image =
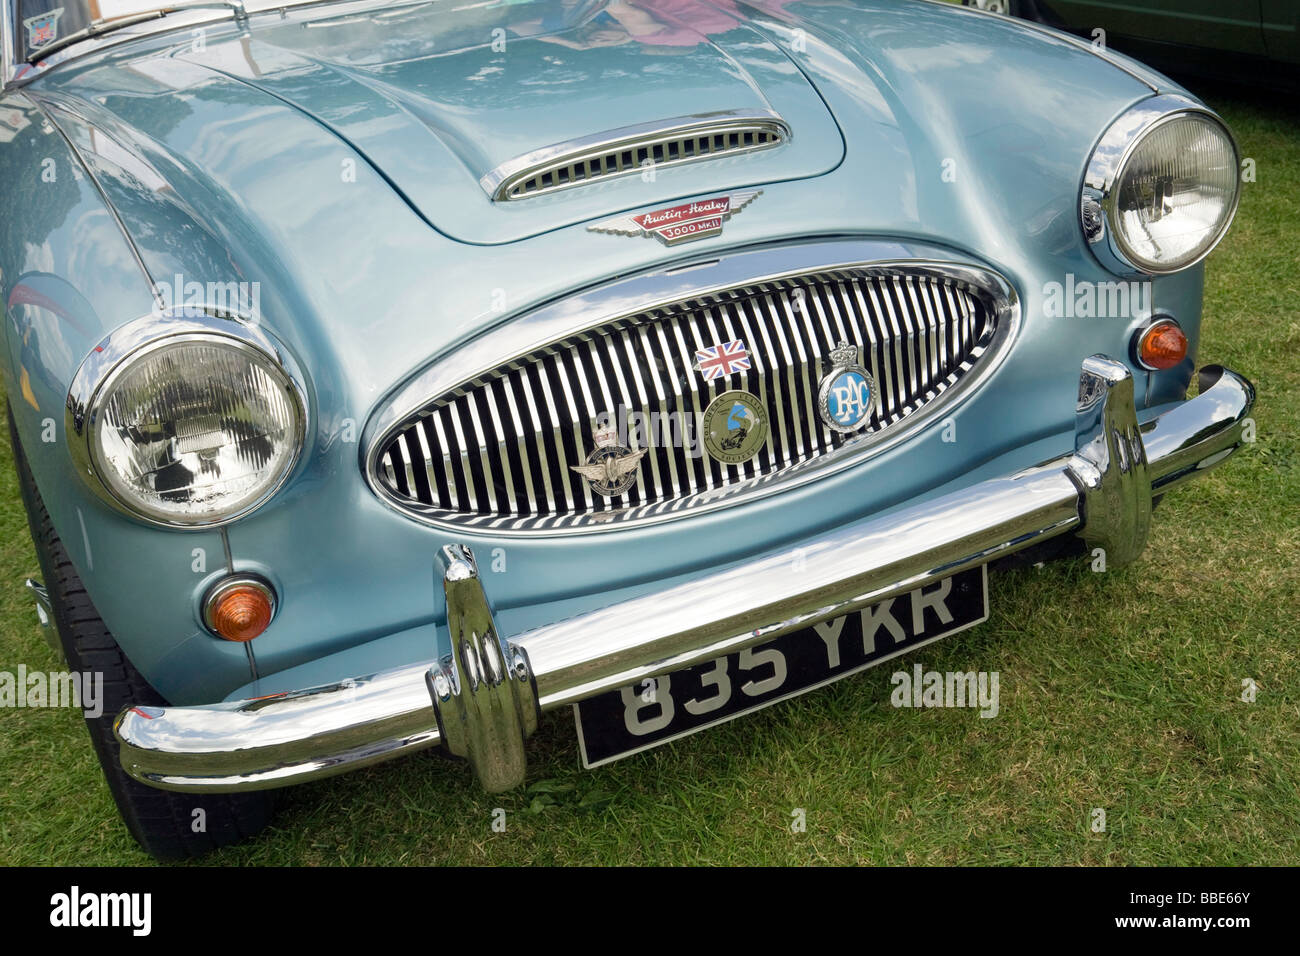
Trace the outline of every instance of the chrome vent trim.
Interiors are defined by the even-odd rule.
[[[368,482],[382,501],[411,518],[449,530],[506,536],[602,532],[698,514],[761,497],[828,475],[891,448],[975,390],[1001,363],[1021,324],[1018,297],[1004,278],[983,267],[937,259],[849,260],[835,253],[901,251],[897,244],[826,240],[750,251],[627,279],[570,297],[512,320],[449,355],[398,389],[373,417],[362,440]],[[753,312],[723,314],[755,290],[784,313],[781,294],[811,280],[825,281],[834,295],[812,299],[812,331],[798,342],[787,321],[784,347],[776,326],[767,327],[772,349],[805,354],[760,389],[790,391],[798,399],[770,412],[790,418],[758,460],[719,477],[706,455],[695,464],[676,451],[648,456],[635,489],[611,501],[594,496],[568,467],[588,450],[586,405],[604,406],[591,373],[604,374],[606,395],[634,397],[630,405],[652,411],[675,399],[662,372],[633,360],[637,353],[657,356],[681,373],[685,356],[664,322],[688,321],[693,308],[705,326],[741,323],[742,337],[764,342]],[[868,325],[859,323],[864,361],[886,392],[879,420],[867,431],[845,436],[826,431],[815,410],[815,369],[852,304],[885,291],[893,308],[879,300],[888,330],[889,374],[881,365],[883,351],[870,345]],[[630,300],[646,303],[634,315],[611,309]],[[657,500],[646,492],[667,485],[679,494]],[[698,382],[702,409],[715,389]],[[685,410],[694,410],[689,390],[676,398]],[[961,359],[945,369],[936,359],[961,354]],[[777,272],[771,265],[802,262],[805,266]],[[573,347],[589,350],[575,363]],[[434,449],[446,449],[433,469]],[[746,381],[730,385],[762,391]],[[446,502],[442,508],[417,499]]]
[[[776,114],[764,111],[725,111],[681,117],[616,129],[584,138],[555,144],[509,160],[484,176],[479,182],[494,201],[515,201],[626,175],[643,173],[647,162],[657,169],[688,163],[745,154],[782,145],[790,140],[790,127]]]

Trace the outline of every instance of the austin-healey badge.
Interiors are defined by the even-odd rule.
[[[746,190],[633,215],[614,218],[590,225],[588,230],[595,232],[644,237],[655,236],[668,246],[722,234],[724,222],[742,210],[761,194],[762,190]]]

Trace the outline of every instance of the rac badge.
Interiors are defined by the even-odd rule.
[[[819,390],[819,411],[824,422],[835,431],[845,433],[856,431],[868,424],[877,402],[877,391],[872,377],[861,364],[859,347],[841,341],[831,352],[832,369],[822,378]]]
[[[722,233],[724,222],[742,210],[761,194],[762,190],[748,190],[659,209],[636,215],[613,218],[588,226],[589,231],[641,237],[655,236],[668,246],[718,235]]]
[[[728,465],[740,465],[754,458],[766,442],[768,427],[766,409],[758,397],[747,391],[733,390],[721,393],[710,402],[703,415],[702,441],[711,458]]]
[[[570,466],[571,470],[582,476],[592,491],[606,498],[611,498],[620,495],[635,483],[638,468],[648,449],[644,448],[634,451],[618,443],[618,432],[612,428],[603,428],[595,431],[593,437],[597,445],[587,457],[585,464]]]

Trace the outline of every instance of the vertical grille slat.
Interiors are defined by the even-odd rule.
[[[905,419],[949,388],[987,353],[997,322],[983,299],[962,283],[932,274],[855,272],[848,267],[841,271],[796,276],[718,292],[615,320],[520,356],[434,400],[394,432],[377,454],[376,480],[396,499],[428,512],[494,527],[565,528],[587,516],[623,511],[672,513],[823,457]],[[715,461],[702,447],[702,415],[713,397],[736,388],[754,393],[767,410],[768,437],[754,458],[735,467]],[[819,388],[831,367],[830,352],[843,341],[855,346],[879,396],[872,420],[858,433],[831,430],[819,412]],[[633,451],[648,445],[631,487],[609,499],[570,468],[583,463],[596,447],[594,425],[607,417]],[[744,342],[751,366],[711,382],[695,369],[696,350],[735,339]],[[694,148],[718,151],[725,142],[700,138]],[[634,431],[620,412],[639,414],[643,427]],[[620,161],[613,155],[590,166],[595,173]],[[695,455],[682,440],[686,432],[698,443]]]
[[[478,499],[474,483],[475,470],[470,463],[469,453],[464,436],[462,424],[462,402],[459,398],[453,403],[448,405],[447,409],[451,425],[451,429],[446,438],[456,480],[458,497],[464,504],[464,510],[476,513]]]
[[[776,427],[769,433],[769,443],[773,451],[773,467],[787,466],[792,460],[785,407],[786,401],[782,388],[783,382],[775,361],[776,357],[766,327],[757,322],[751,322],[748,300],[741,300],[733,305],[737,319],[744,334],[744,341],[749,344],[756,375],[764,387],[762,398],[771,415],[774,409]],[[755,325],[759,330],[759,335],[755,335]]]
[[[607,365],[613,372],[613,381],[618,390],[616,400],[610,410],[616,410],[621,407],[627,409],[644,408],[644,403],[638,403],[629,386],[631,369],[625,368],[625,363],[620,361],[615,333],[604,336],[601,343],[602,355]],[[637,468],[635,484],[625,493],[625,497],[639,501],[646,501],[649,497],[646,488],[645,467]]]
[[[517,441],[518,435],[515,428],[506,428],[502,418],[502,411],[509,406],[503,399],[504,391],[499,380],[487,382],[487,387],[482,397],[490,415],[497,454],[503,471],[502,477],[507,500],[507,513],[511,515],[521,514],[520,501],[528,502],[531,496],[526,493],[521,495],[519,449]]]
[[[537,359],[530,367],[535,387],[540,389],[541,400],[539,406],[546,416],[545,420],[550,428],[542,427],[543,441],[548,444],[551,475],[557,506],[561,511],[568,512],[574,510],[575,502],[571,484],[569,467],[571,463],[566,453],[564,440],[566,432],[571,434],[571,430],[565,428],[557,410],[557,403],[543,361]]]
[[[499,470],[491,459],[486,431],[481,421],[478,400],[482,395],[481,391],[476,391],[463,398],[469,414],[469,421],[472,426],[472,440],[477,450],[478,458],[482,468],[481,472],[484,496],[482,501],[487,513],[498,513],[498,507],[496,491],[499,481]]]
[[[538,504],[544,508],[544,512],[555,513],[557,510],[554,486],[552,482],[545,437],[546,431],[543,418],[538,414],[535,390],[524,374],[523,368],[516,366],[515,370],[517,374],[511,377],[511,382],[525,397],[532,435],[528,449],[536,463],[538,473],[537,478],[544,496],[539,499]]]
[[[577,404],[578,397],[569,383],[561,354],[565,349],[557,349],[544,356],[545,373],[556,383],[556,402],[560,418],[557,436],[562,451],[561,466],[569,476],[574,475],[568,466],[581,463],[585,460],[585,450],[582,446],[581,433],[582,415]],[[586,507],[585,492],[581,481],[570,478],[568,489],[576,511]]]
[[[817,395],[816,384],[821,348],[818,342],[815,328],[809,319],[809,309],[806,296],[801,300],[786,294],[781,298],[792,339],[796,346],[799,362],[797,380],[802,398],[803,408],[803,430],[811,453],[816,454],[825,452],[820,417],[816,411]]]
[[[796,459],[801,459],[806,455],[808,446],[801,425],[802,417],[799,411],[800,403],[800,394],[796,370],[795,354],[790,347],[771,295],[762,297],[761,303],[767,308],[766,320],[761,313],[759,319],[765,329],[770,329],[781,351],[779,355],[772,351],[774,366],[785,366],[786,404],[790,411],[789,439],[793,442]],[[763,307],[754,303],[757,310]]]
[[[663,439],[671,437],[671,417],[665,388],[659,370],[659,358],[654,354],[647,328],[643,324],[635,330],[644,355],[647,375],[654,389],[654,399],[648,411],[657,411],[660,416],[658,428],[652,422],[647,424],[652,452],[657,461],[663,461],[662,468],[667,476],[667,487],[680,488],[675,448],[679,445]],[[629,360],[635,360],[630,338],[628,342]]]
[[[691,395],[692,403],[691,412],[703,431],[703,414],[714,395],[714,388],[703,381],[702,376],[694,372],[695,354],[698,347],[704,343],[697,325],[697,312],[689,312],[684,321],[672,323],[672,327],[679,350],[679,356],[686,386]],[[725,476],[720,465],[705,453],[696,459],[702,473],[705,489],[709,490],[724,484]]]

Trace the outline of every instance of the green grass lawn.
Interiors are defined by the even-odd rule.
[[[1096,575],[1079,561],[990,576],[992,620],[902,660],[937,670],[996,670],[1000,673],[1001,713],[988,721],[972,710],[896,710],[889,705],[891,665],[595,772],[582,771],[570,714],[548,713],[531,744],[529,790],[492,798],[479,792],[465,767],[432,753],[283,792],[275,826],[259,840],[209,856],[217,864],[401,864],[406,863],[715,864],[1293,864],[1300,856],[1300,649],[1300,235],[1300,117],[1277,102],[1209,93],[1258,169],[1258,182],[1246,185],[1235,227],[1209,263],[1202,361],[1227,363],[1256,381],[1259,441],[1214,473],[1167,498],[1155,515],[1152,546],[1135,566]],[[68,710],[12,710],[0,719],[0,859],[9,864],[148,864],[119,821],[78,715]],[[20,580],[36,571],[7,442],[0,451],[0,667],[55,668]],[[1240,700],[1245,677],[1259,685],[1255,703]],[[1091,831],[1093,808],[1106,810],[1106,832]],[[806,832],[790,830],[795,808],[806,812]],[[491,829],[495,807],[506,810],[505,832]]]

